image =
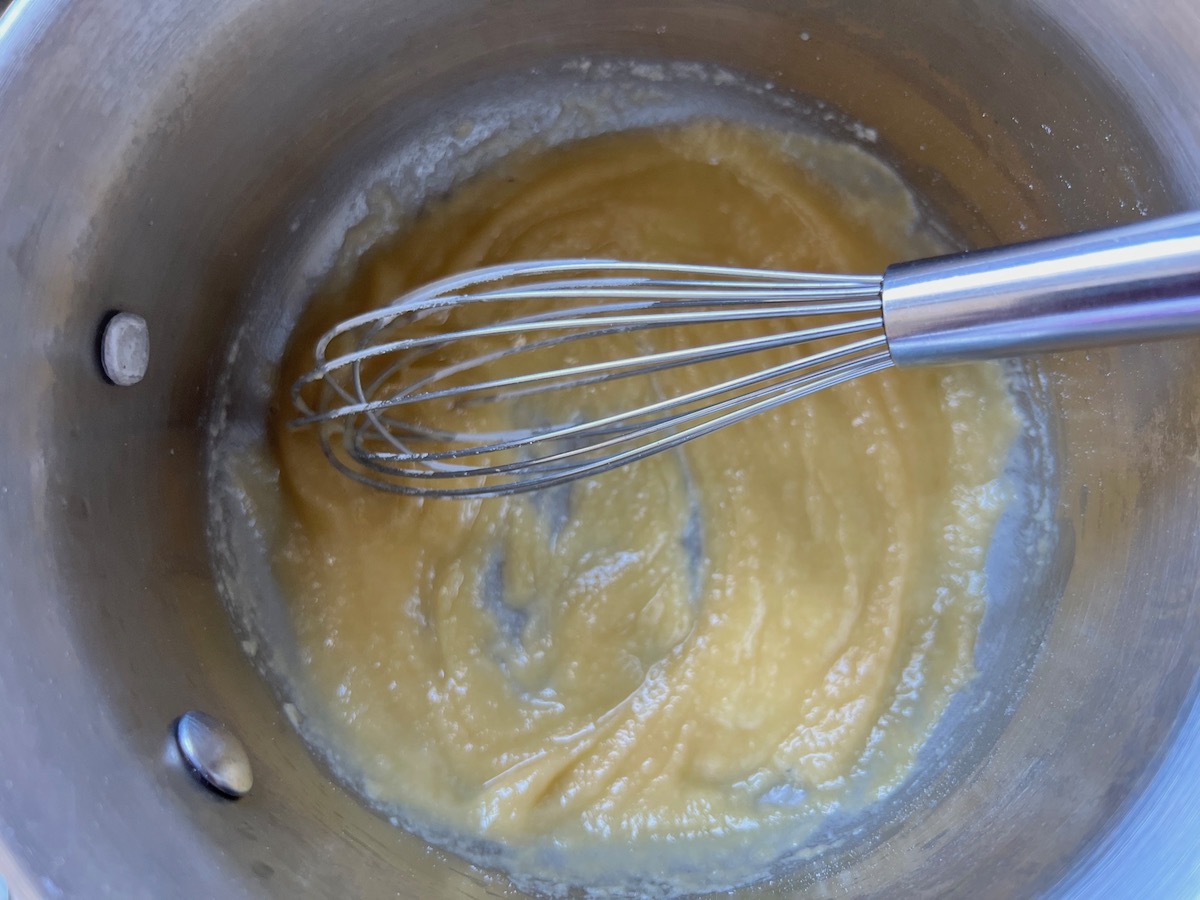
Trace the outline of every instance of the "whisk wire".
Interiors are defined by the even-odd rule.
[[[428,312],[430,308],[359,316],[353,328],[347,327],[350,320],[323,336],[317,346],[318,366],[297,382],[296,388],[324,379],[338,370],[379,357],[418,349],[442,347],[452,342],[461,342],[528,333],[533,326],[546,330],[596,329],[595,334],[576,335],[575,339],[630,329],[722,324],[738,321],[770,320],[791,317],[833,316],[879,311],[878,284],[876,280],[872,299],[863,288],[863,299],[819,302],[828,298],[805,295],[802,303],[798,303],[794,287],[791,296],[780,290],[761,296],[737,296],[736,290],[718,300],[692,300],[676,303],[659,299],[636,304],[614,304],[587,307],[581,310],[563,309],[518,317],[502,323],[376,343],[371,341],[385,330],[400,324],[411,325],[419,312]],[[326,355],[332,339],[364,326],[372,326],[370,333],[360,341],[357,349],[328,359]],[[493,295],[451,297],[459,307],[479,302],[493,302],[503,298]],[[696,311],[692,307],[712,305],[719,302],[730,306],[712,311]],[[650,283],[638,290],[654,290],[657,298],[662,296],[656,284]],[[750,301],[776,301],[776,305],[751,306]],[[545,300],[548,295],[561,299],[566,295],[538,294],[535,299]],[[594,296],[613,296],[606,292]]]
[[[395,407],[471,394],[483,399],[488,392],[503,391],[509,400],[547,391],[581,387],[619,378],[650,374],[679,366],[727,359],[737,355],[787,347],[882,328],[882,320],[877,316],[866,319],[850,320],[828,325],[695,347],[649,353],[617,359],[534,372],[427,391],[420,390],[426,386],[517,353],[533,352],[573,341],[602,337],[613,332],[605,330],[589,331],[546,340],[516,348],[504,348],[448,365],[427,376],[388,393],[384,398],[353,402],[357,396],[373,397],[413,360],[406,356],[383,371],[362,391],[349,392],[343,395],[346,405],[299,420],[304,424]],[[458,340],[462,333],[456,333],[452,339]]]
[[[396,454],[373,452],[373,458],[378,462],[398,461],[429,462],[511,451],[525,445],[586,439],[589,443],[550,454],[494,466],[471,466],[473,470],[494,474],[535,467],[593,453],[632,439],[646,437],[665,426],[674,427],[757,401],[773,394],[799,389],[809,382],[817,382],[866,362],[873,363],[883,343],[882,338],[873,338],[856,344],[816,354],[711,387],[585,422],[542,430],[519,430],[500,435],[496,443],[464,446],[442,451],[417,451],[405,448]],[[754,391],[717,401],[722,394],[768,380],[773,382]],[[818,366],[827,367],[819,373],[796,377],[797,373]],[[397,439],[391,429],[383,429],[389,441]],[[645,417],[675,411],[651,420]],[[688,409],[698,403],[706,404],[696,409]],[[456,435],[465,443],[468,437]]]
[[[401,493],[448,496],[504,494],[551,486],[650,456],[810,393],[890,366],[891,360],[883,334],[879,276],[824,275],[722,267],[579,260],[502,265],[450,277],[411,292],[389,306],[346,319],[323,334],[316,344],[313,369],[293,383],[294,427],[316,425],[324,454],[337,469],[359,482]],[[652,376],[685,365],[703,373],[708,363],[809,345],[812,351],[670,395],[631,403],[632,408],[584,413],[608,382]],[[693,326],[729,326],[758,321],[783,324],[758,334],[711,341],[685,339]],[[644,335],[672,328],[665,347],[643,343]],[[612,342],[634,338],[633,354],[619,349]],[[502,408],[508,415],[485,416],[470,411]],[[528,405],[547,394],[554,400],[546,406]],[[556,409],[564,421],[546,420],[546,412]]]
[[[755,401],[672,434],[617,452],[576,462],[566,461],[570,455],[577,455],[579,451],[570,451],[497,465],[474,465],[452,466],[431,459],[423,469],[391,465],[386,457],[347,447],[348,458],[361,465],[361,469],[349,466],[326,448],[326,455],[337,468],[362,483],[393,492],[448,497],[505,495],[553,486],[604,472],[667,450],[813,393],[889,368],[893,364],[887,351],[883,350],[788,384],[785,389],[767,389],[755,394]],[[415,485],[408,481],[440,478],[469,479],[478,483],[458,487]],[[653,427],[631,431],[621,439],[627,441],[641,438],[653,432]],[[520,481],[486,482],[489,475],[521,475]],[[622,441],[605,441],[586,448],[589,453],[608,448]],[[702,414],[698,412],[675,418],[674,423],[679,424]],[[725,405],[710,408],[709,413]],[[400,458],[415,459],[411,454]]]

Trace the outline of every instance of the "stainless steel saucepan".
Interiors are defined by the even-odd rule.
[[[309,753],[255,662],[273,607],[265,602],[249,623],[223,581],[253,550],[235,543],[213,553],[207,451],[211,431],[261,418],[285,331],[301,298],[325,275],[345,227],[363,216],[374,181],[404,171],[412,191],[442,189],[453,179],[437,154],[463,155],[450,110],[483,110],[495,85],[571,87],[592,77],[579,59],[703,62],[744,74],[872,144],[958,239],[976,247],[1121,223],[1200,206],[1200,12],[1192,0],[978,0],[693,0],[494,0],[225,0],[16,0],[0,18],[0,871],[15,898],[477,897],[495,895],[505,882],[396,829],[364,806]],[[993,601],[981,634],[976,680],[949,719],[945,755],[931,748],[920,777],[850,839],[748,896],[1195,897],[1200,891],[1200,712],[1195,705],[1200,649],[1200,343],[1183,342],[1054,356],[1025,371],[1044,431],[1023,444],[1027,467],[1042,474],[1041,501],[1010,527],[1042,526],[1041,567],[991,562]],[[188,709],[221,719],[247,750],[255,784],[236,802],[203,788],[181,760],[172,725]],[[525,123],[534,132],[554,102],[535,101]],[[397,160],[399,145],[425,147],[422,159]],[[645,84],[641,98],[652,107],[666,87]]]

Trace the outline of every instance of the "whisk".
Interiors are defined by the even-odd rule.
[[[315,427],[327,457],[336,468],[360,482],[399,493],[439,496],[500,495],[550,487],[648,457],[809,394],[889,368],[1014,357],[1038,352],[1173,337],[1200,331],[1200,213],[1189,213],[1090,233],[893,265],[881,275],[833,275],[708,266],[581,259],[520,262],[483,268],[444,278],[330,328],[315,344],[315,366],[292,387],[296,427]],[[671,393],[661,372],[688,366],[681,387]],[[727,368],[705,382],[706,365],[719,361]]]

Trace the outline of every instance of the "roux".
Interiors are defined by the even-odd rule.
[[[311,433],[286,429],[287,386],[309,363],[312,337],[336,319],[389,301],[405,289],[465,268],[523,258],[591,256],[860,273],[937,249],[918,232],[909,202],[847,200],[846,179],[881,168],[852,146],[725,123],[699,123],[612,134],[516,155],[424,209],[404,230],[365,255],[352,278],[319,296],[298,328],[284,362],[273,440],[289,514],[274,557],[304,664],[299,688],[315,738],[367,797],[426,833],[496,842],[503,866],[561,881],[624,884],[645,877],[696,889],[744,881],[813,832],[830,812],[864,806],[902,783],[953,692],[968,680],[984,602],[984,553],[1007,495],[999,476],[1018,421],[998,366],[883,373],[804,399],[649,460],[543,494],[480,500],[424,500],[371,491],[335,473]],[[660,388],[684,389],[697,374],[683,368],[658,374]],[[720,330],[720,339],[788,323],[743,323]]]

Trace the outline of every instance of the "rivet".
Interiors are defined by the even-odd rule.
[[[142,316],[126,312],[118,312],[107,319],[104,324],[100,342],[101,365],[105,376],[109,381],[118,386],[130,386],[142,380],[147,371],[149,360],[149,333],[148,324]]]
[[[241,741],[224,725],[208,714],[193,710],[185,713],[176,721],[175,735],[179,749],[192,772],[200,782],[214,791],[231,798],[243,797],[252,787],[253,777],[249,758]]]

